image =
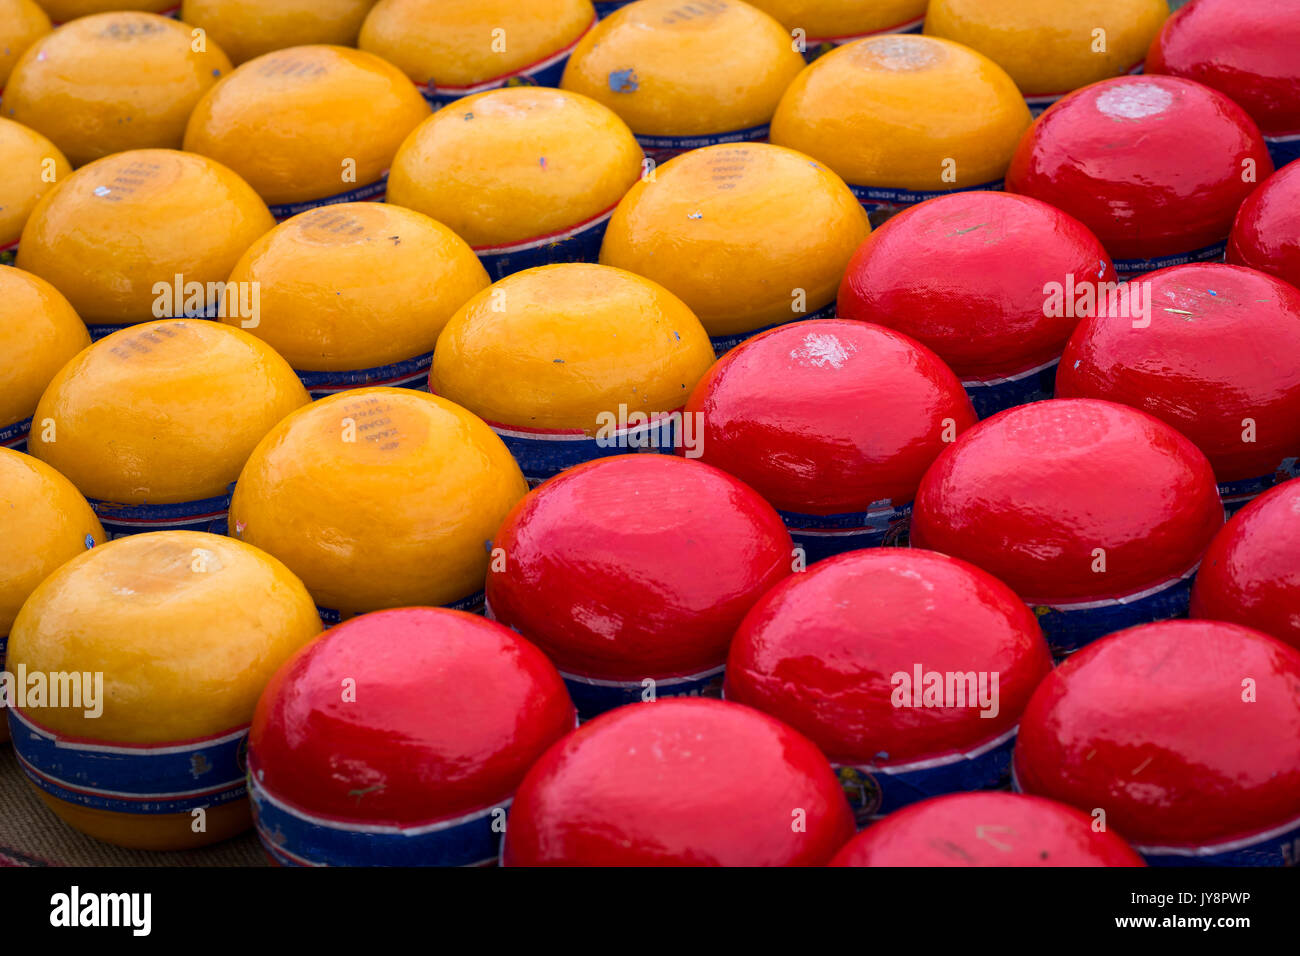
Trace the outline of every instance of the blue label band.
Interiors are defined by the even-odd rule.
[[[341,193],[318,199],[283,204],[269,205],[269,209],[274,219],[279,222],[318,207],[342,203],[368,201],[383,201],[387,191],[388,173],[386,170],[377,181]]]
[[[348,371],[309,371],[295,370],[300,380],[313,399],[320,398],[353,388],[382,386],[408,388],[422,388],[427,378],[432,361],[433,353],[429,352],[408,360],[384,366]]]
[[[770,133],[770,124],[762,124],[757,126],[736,130],[703,135],[679,136],[655,136],[639,135],[635,137],[647,156],[657,164],[662,163],[675,156],[691,150],[710,146],[748,142],[766,142]]]
[[[248,790],[259,840],[275,861],[286,866],[477,866],[496,862],[510,799],[456,819],[409,826],[385,825],[327,819],[306,813],[270,793],[260,781],[258,772],[250,766]]]
[[[633,0],[606,0],[606,2],[601,2],[597,0],[594,5],[596,11],[597,17],[602,19],[608,16],[622,7],[627,5]]]
[[[1135,850],[1142,855],[1149,866],[1168,866],[1291,867],[1300,865],[1300,818],[1261,833],[1218,844],[1196,847],[1160,847],[1134,846]]]
[[[1047,363],[1009,377],[978,380],[963,380],[962,384],[978,416],[981,420],[1005,409],[1052,398],[1054,394],[1055,380],[1060,357]]]
[[[233,492],[229,491],[224,495],[194,501],[169,504],[123,504],[91,498],[87,499],[111,539],[139,533],[164,530],[190,530],[226,535],[228,530],[228,513]]]
[[[440,606],[444,608],[478,614],[483,612],[485,597],[485,592],[481,590],[465,597]],[[346,619],[357,616],[357,614],[349,614],[345,617],[343,613],[336,609],[322,607],[318,605],[317,610],[322,622],[327,626],[334,626]]]
[[[580,431],[552,431],[519,429],[491,422],[487,423],[503,441],[515,459],[530,486],[534,486],[570,467],[599,458],[634,453],[652,453],[673,454],[679,442],[687,437],[680,424],[682,412],[664,413],[648,423],[618,429],[609,434],[590,435]],[[699,435],[693,428],[690,434]]]
[[[1180,576],[1143,590],[1119,597],[1095,601],[1052,605],[1028,604],[1036,616],[1054,656],[1060,658],[1105,635],[1141,624],[1187,616],[1191,590],[1197,566]]]
[[[883,209],[903,208],[931,199],[969,191],[1002,191],[1004,187],[1004,180],[997,181],[966,187],[960,187],[944,190],[931,191],[900,188],[893,188],[848,184],[853,194],[868,211]]]
[[[811,313],[801,315],[792,313],[791,319],[749,331],[718,336],[710,336],[710,341],[714,349],[715,357],[721,357],[726,353],[748,339],[768,331],[798,322],[819,319],[835,318],[837,305],[837,301],[833,301],[827,305]]]
[[[1230,482],[1219,483],[1218,490],[1227,515],[1231,516],[1259,495],[1277,485],[1300,476],[1300,458],[1292,457],[1283,460],[1274,472],[1260,477]]]
[[[912,502],[897,505],[884,501],[874,503],[870,509],[864,512],[827,515],[813,515],[777,510],[796,545],[804,549],[807,563],[811,564],[824,558],[849,551],[882,546],[903,546],[909,530]]]
[[[199,311],[192,311],[177,315],[158,318],[151,317],[140,321],[123,324],[88,324],[87,328],[92,342],[96,342],[113,333],[136,326],[145,322],[160,321],[164,319],[184,319],[217,320],[220,309],[220,303],[214,303]]]
[[[558,87],[569,57],[583,37],[597,22],[596,16],[590,22],[573,42],[562,49],[531,65],[514,72],[489,79],[467,86],[438,86],[433,79],[422,85],[417,84],[425,98],[435,111],[470,95],[500,88],[521,86]]]
[[[1275,167],[1279,169],[1300,157],[1300,133],[1286,135],[1272,136],[1265,135],[1264,139]]]
[[[719,666],[708,671],[688,676],[655,678],[632,681],[604,680],[560,672],[580,719],[585,720],[626,704],[645,702],[652,687],[655,699],[677,697],[702,697],[721,698],[725,666]]]
[[[25,451],[27,447],[27,441],[33,419],[29,416],[28,418],[0,428],[0,447],[4,447],[19,451]]]
[[[16,259],[18,248],[18,242],[16,241],[6,245],[0,246],[0,265],[13,265]],[[0,88],[0,95],[4,91]]]
[[[838,47],[857,40],[879,35],[909,33],[922,33],[924,16],[891,27],[860,34],[821,38],[806,38],[803,55],[806,62],[810,63]]]
[[[184,813],[200,807],[210,808],[241,799],[245,795],[244,758],[248,728],[241,728],[199,740],[179,743],[130,746],[68,739],[36,725],[15,707],[8,710],[13,746],[25,775],[41,790],[68,803],[99,810],[142,815]]]
[[[1120,281],[1130,280],[1157,270],[1190,263],[1211,262],[1223,262],[1227,240],[1226,239],[1209,246],[1184,253],[1150,259],[1114,259],[1113,263]]]
[[[1010,780],[1012,755],[1018,726],[970,750],[897,765],[832,765],[849,800],[859,827],[915,802],[948,793],[1006,788]]]
[[[598,261],[600,249],[608,224],[615,207],[611,207],[602,213],[560,232],[515,243],[472,248],[493,281],[523,270],[549,264]]]

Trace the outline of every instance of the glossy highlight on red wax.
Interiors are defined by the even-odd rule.
[[[952,438],[975,423],[975,414],[958,378],[933,352],[899,332],[874,324],[837,319],[804,321],[782,326],[749,339],[717,361],[691,394],[685,413],[703,415],[702,460],[742,479],[779,509],[819,516],[864,511],[874,502],[888,500],[898,505],[912,501],[922,474]]]
[[[726,673],[725,698],[763,710],[809,736],[833,762],[849,765],[903,763],[968,749],[1012,730],[1036,686],[1051,669],[1051,657],[1035,616],[1008,586],[964,561],[920,549],[882,548],[851,552],[821,561],[773,588],[745,617],[732,643]],[[915,666],[942,673],[998,673],[997,714],[985,718],[975,700],[967,707],[899,707],[894,705],[892,675],[901,672],[911,678]]]
[[[492,616],[538,643],[565,674],[628,681],[695,674],[723,665],[731,637],[741,618],[765,591],[791,572],[793,544],[778,514],[752,489],[726,473],[698,461],[657,454],[631,454],[600,459],[571,468],[534,489],[507,516],[493,542],[505,559],[489,569],[486,592]]]
[[[1099,238],[1113,259],[1145,259],[1193,251],[1226,240],[1239,204],[1274,169],[1261,133],[1244,110],[1223,94],[1193,81],[1167,76],[1125,76],[1089,85],[1061,99],[1037,119],[1018,146],[1006,178],[1006,190],[1040,199],[1079,219]],[[1248,160],[1252,178],[1244,177]]]
[[[1211,845],[1262,832],[1300,818],[1300,653],[1272,637],[1230,623],[1181,620],[1147,624],[1115,633],[1082,649],[1053,672],[1037,689],[1022,719],[1014,760],[1017,783],[1023,791],[1067,803],[1087,812],[1104,807],[1107,824],[1136,847],[1187,847]],[[1245,701],[1247,677],[1253,682],[1253,701]]]
[[[262,785],[278,798],[312,814],[342,820],[382,824],[413,824],[453,818],[507,800],[531,765],[547,747],[575,727],[575,712],[559,674],[539,649],[509,629],[475,615],[449,609],[416,607],[371,612],[333,627],[296,654],[276,673],[260,699],[250,734],[250,756]],[[345,680],[355,681],[354,699],[345,699]]]
[[[1227,248],[1227,262],[1258,269],[1300,288],[1300,162],[1293,162],[1280,169],[1266,180],[1242,203],[1235,220]]]
[[[1001,867],[1095,867],[1099,866],[1140,867],[1146,863],[1113,830],[1094,831],[1092,816],[1058,802],[1032,796],[1001,792],[972,792],[937,797],[900,809],[864,830],[838,852],[829,865],[839,867]]]
[[[1053,399],[1005,410],[973,427],[939,457],[921,482],[911,520],[911,544],[964,559],[1008,584],[1026,602],[1039,604],[1100,599],[1130,594],[1183,574],[1194,566],[1225,519],[1209,460],[1186,437],[1148,414],[1116,403],[1087,399]],[[1105,571],[1095,572],[1098,547],[1104,550]]]
[[[824,865],[855,832],[849,805],[828,761],[811,741],[778,720],[738,704],[702,698],[675,698],[623,706],[592,720],[546,752],[526,776],[514,799],[502,857],[506,866],[555,865],[779,866]]]

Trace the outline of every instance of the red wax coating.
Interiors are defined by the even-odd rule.
[[[633,454],[600,459],[571,468],[534,489],[508,515],[492,544],[503,550],[504,562],[493,561],[487,580],[487,598],[494,618],[520,631],[543,648],[563,673],[626,681],[701,673],[724,664],[730,639],[741,618],[765,591],[791,571],[793,544],[779,516],[756,492],[726,473],[697,461],[656,454]]]
[[[931,349],[963,379],[998,377],[1031,369],[1057,359],[1079,319],[1070,314],[1046,315],[1044,285],[1065,282],[1068,275],[1078,284],[1117,281],[1113,265],[1098,239],[1078,219],[1035,199],[1003,192],[970,191],[928,200],[891,218],[861,245],[850,262],[839,291],[837,309],[840,317],[878,323],[905,333]]]
[[[1213,540],[1198,572],[1191,599],[1191,616],[1235,623],[1265,632],[1300,649],[1300,477],[1270,489],[1235,515]]]
[[[855,833],[848,802],[825,757],[811,741],[775,719],[738,704],[702,698],[675,698],[623,706],[590,721],[548,751],[529,772],[514,799],[502,856],[506,865],[680,865],[767,866],[822,865]]]
[[[1013,763],[1021,789],[1072,805],[1089,813],[1101,807],[1108,825],[1136,846],[1205,846],[1266,831],[1300,817],[1300,652],[1257,631],[1226,623],[1182,620],[1143,625],[1113,634],[1082,649],[1053,672],[1036,690],[1022,719]]]
[[[702,459],[744,480],[780,510],[819,515],[864,512],[873,502],[888,500],[899,506],[912,500],[923,472],[948,443],[977,420],[958,378],[933,352],[899,332],[872,324],[838,319],[797,322],[754,336],[719,360],[697,385],[686,406],[687,414],[703,414]]]
[[[969,749],[1014,728],[1035,687],[1051,669],[1051,657],[1034,615],[1008,586],[968,563],[931,551],[885,548],[852,552],[822,561],[776,586],[746,617],[733,640],[726,673],[726,699],[751,705],[782,720],[811,738],[833,762],[844,764],[897,764]],[[892,675],[902,672],[911,680],[918,664],[923,671],[998,674],[996,705],[986,717],[972,694],[965,707],[894,707]]]
[[[1091,84],[1064,97],[1038,118],[1019,144],[1006,177],[1006,190],[1044,200],[1081,220],[1101,241],[1113,259],[1144,259],[1187,252],[1213,245],[1227,237],[1239,204],[1274,169],[1261,133],[1243,109],[1221,93],[1192,81],[1166,76],[1126,76]]]
[[[1233,226],[1227,249],[1227,262],[1251,267],[1284,280],[1300,288],[1300,162],[1292,162],[1272,175],[1242,203]]]
[[[1209,460],[1185,437],[1147,413],[1114,403],[1087,399],[1055,399],[1009,409],[975,426],[938,458],[921,483],[911,521],[911,544],[962,558],[996,576],[1029,603],[1045,604],[1121,597],[1167,581],[1192,569],[1225,519]]]
[[[474,615],[446,609],[417,607],[372,612],[335,626],[301,650],[278,670],[260,699],[251,729],[250,751],[268,791],[310,813],[334,819],[385,824],[412,824],[454,818],[508,799],[534,761],[549,745],[574,728],[575,712],[557,670],[537,648],[507,628]],[[347,680],[355,681],[354,700],[347,700]]]
[[[1189,264],[1153,272],[1144,277],[1150,288],[1150,327],[1137,327],[1131,316],[1084,318],[1068,343],[1057,376],[1057,396],[1108,399],[1147,411],[1189,437],[1209,459],[1221,483],[1272,474],[1284,458],[1300,456],[1300,290],[1270,276],[1244,267],[1220,264]]]
[[[1039,797],[1001,792],[974,792],[936,797],[899,810],[861,832],[834,856],[830,866],[888,867],[957,866],[991,867],[996,866],[1105,866],[1140,867],[1146,864],[1113,830],[1093,830],[1094,818],[1068,806]]]

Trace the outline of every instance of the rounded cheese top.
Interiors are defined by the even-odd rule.
[[[509,276],[474,296],[452,317],[439,337],[430,377],[430,390],[457,402],[493,424],[549,429],[579,429],[594,435],[600,429],[600,413],[617,412],[621,404],[631,412],[659,413],[682,408],[691,390],[714,361],[707,334],[688,307],[659,285],[620,269],[580,262],[537,267]]]
[[[590,0],[529,0],[528,4],[511,0],[381,0],[366,18],[359,37],[359,46],[395,64],[417,84],[461,88],[513,74],[550,59],[576,42],[596,19]]]
[[[575,713],[559,674],[539,649],[513,631],[478,616],[440,608],[415,607],[373,612],[340,624],[301,650],[275,674],[259,703],[250,736],[250,770],[272,795],[312,815],[371,824],[408,825],[461,816],[508,800],[529,768],[545,749],[575,727]],[[340,694],[340,681],[352,678],[360,691],[352,701]]]
[[[1169,14],[1168,0],[1084,0],[1063,4],[1056,0],[932,0],[926,13],[925,33],[969,46],[995,61],[1006,70],[1026,96],[1064,93],[1094,82],[1126,73],[1142,64],[1150,44]]]
[[[242,176],[270,204],[285,204],[334,196],[378,180],[388,170],[404,137],[430,114],[427,102],[395,66],[371,54],[338,46],[310,45],[274,51],[244,63],[210,90],[195,107],[185,131],[184,149],[221,161]]]
[[[960,557],[997,576],[1029,603],[1082,601],[1122,596],[1161,584],[1192,569],[1224,519],[1212,467],[1191,441],[1150,415],[1122,405],[1087,399],[1053,399],[1005,410],[974,426],[943,452],[925,474],[917,494],[911,522],[911,545]]]
[[[448,225],[474,247],[492,247],[552,235],[608,212],[641,175],[642,152],[628,128],[614,113],[585,96],[547,88],[518,87],[485,92],[455,102],[426,120],[406,138],[397,154],[389,182],[388,202],[416,209]]]
[[[4,88],[13,68],[25,50],[41,37],[51,31],[50,17],[32,0],[0,0],[0,91]]]
[[[180,19],[185,23],[205,30],[236,65],[277,49],[309,44],[355,45],[362,22],[376,0],[275,0],[274,4],[261,0],[183,0]]]
[[[0,182],[0,250],[17,241],[32,211],[41,197],[72,172],[71,167],[61,151],[47,137],[19,123],[0,117],[0,167],[6,171]]]
[[[769,123],[783,93],[805,64],[784,28],[770,16],[739,0],[639,0],[605,18],[577,45],[565,69],[561,86],[597,99],[620,115],[637,135],[686,137],[748,129]]]
[[[159,13],[175,8],[177,0],[36,0],[55,24],[61,24],[71,20],[89,15],[112,11],[131,10]]]
[[[1290,163],[1276,172],[1242,202],[1235,218],[1227,249],[1227,261],[1257,269],[1300,287],[1300,164]]]
[[[205,92],[231,70],[231,62],[209,38],[197,52],[190,26],[169,18],[142,12],[111,12],[74,20],[34,44],[15,67],[4,93],[3,114],[45,134],[78,166],[112,153],[135,149],[180,147],[189,115]]]
[[[0,448],[0,485],[4,488],[6,507],[0,510],[0,539],[7,543],[0,551],[0,636],[7,635],[21,607],[35,588],[58,567],[87,549],[106,542],[105,532],[86,500],[64,476],[40,460],[7,448]]]
[[[281,419],[310,400],[291,367],[267,345],[244,331],[206,320],[170,319],[119,330],[81,352],[54,377],[37,407],[30,451],[60,470],[88,497],[121,503],[160,504],[193,501],[223,495],[260,439]]]
[[[247,726],[265,684],[288,657],[320,631],[320,620],[305,586],[277,559],[231,538],[192,531],[162,531],[124,537],[88,551],[61,566],[37,587],[15,620],[8,648],[8,667],[44,672],[103,672],[103,711],[98,717],[86,717],[81,707],[43,708],[29,714],[32,720],[64,735],[121,743],[180,742]]]
[[[284,419],[259,444],[239,477],[230,512],[231,533],[278,556],[304,580],[319,605],[347,614],[389,607],[447,604],[481,591],[489,559],[488,543],[507,512],[527,492],[523,476],[504,444],[480,419],[447,400],[408,389],[375,387],[352,390],[317,401]]]
[[[142,150],[110,155],[75,172],[39,201],[25,226],[16,265],[48,280],[66,296],[86,323],[130,324],[158,317],[159,283],[174,284],[178,275],[184,283],[224,282],[243,251],[275,224],[265,205],[243,180],[226,167],[202,156],[169,150]]]
[[[921,19],[926,13],[926,0],[874,0],[870,3],[864,3],[860,0],[750,0],[752,5],[768,13],[789,30],[802,29],[808,42],[867,34],[904,26]]]
[[[53,286],[36,276],[16,268],[0,268],[0,353],[6,357],[0,368],[0,426],[16,423],[32,415],[45,388],[67,361],[91,343],[88,331],[68,302]]]
[[[766,144],[744,144],[711,146],[678,156],[658,169],[654,179],[637,182],[620,203],[606,231],[600,261],[649,277],[679,295],[697,314],[712,336],[742,333],[816,312],[831,303],[850,256],[871,230],[865,212],[845,183],[826,167],[802,153]]]
[[[246,327],[299,370],[348,370],[383,366],[432,351],[439,333],[456,310],[490,281],[470,247],[446,226],[412,210],[382,203],[360,202],[317,207],[283,222],[247,249],[229,276],[232,283],[257,283],[260,300],[256,326],[236,315],[222,317],[225,322]]]
[[[823,161],[851,185],[931,190],[947,190],[977,186],[1002,179],[1019,140],[1031,121],[1029,110],[1013,80],[996,63],[976,51],[946,40],[912,35],[887,35],[855,41],[828,53],[806,68],[785,92],[772,123],[772,142],[801,151]]]

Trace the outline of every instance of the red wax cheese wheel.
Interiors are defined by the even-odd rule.
[[[1215,249],[1226,239],[1239,204],[1274,168],[1261,135],[1250,117],[1226,96],[1194,82],[1167,76],[1136,76],[1103,81],[1074,92],[1048,109],[1021,140],[1006,176],[1006,190],[1043,200],[1078,218],[1097,235],[1123,273],[1122,260],[1149,260]]]
[[[460,611],[415,607],[374,612],[346,621],[300,651],[277,672],[261,698],[251,730],[249,763],[256,800],[262,793],[331,827],[393,826],[409,828],[505,806],[529,767],[549,746],[575,727],[575,714],[556,669],[537,648],[503,626]],[[396,848],[380,834],[372,842],[333,847],[338,856],[310,862],[369,864],[433,862],[419,854],[437,851],[410,832],[402,835],[413,847]],[[263,813],[258,830],[274,856],[278,845]],[[293,835],[287,831],[283,849],[294,854]],[[348,680],[355,682],[353,696],[340,692]],[[482,822],[491,834],[491,819]]]
[[[725,473],[698,462],[669,456],[631,454],[602,459],[569,469],[535,489],[508,514],[493,542],[504,558],[490,564],[486,597],[493,616],[537,642],[567,675],[636,683],[636,700],[641,698],[641,680],[688,676],[721,669],[734,630],[752,604],[791,570],[791,542],[777,513],[751,489]]]
[[[1243,202],[1237,214],[1227,248],[1227,261],[1253,268],[1280,278],[1300,288],[1300,163],[1292,163],[1282,168],[1270,177]]]
[[[1192,592],[1191,613],[1193,617],[1227,621],[1257,629],[1300,648],[1300,477],[1269,490],[1236,514],[1212,542],[1205,555]]]
[[[860,833],[834,856],[831,867],[1068,866],[1144,866],[1142,859],[1122,839],[1110,831],[1094,831],[1093,818],[1073,808],[1045,799],[1019,794],[990,792],[955,794],[931,799],[904,809]]]
[[[1271,475],[1283,460],[1300,456],[1300,291],[1282,281],[1249,269],[1221,264],[1188,264],[1154,272],[1144,278],[1150,317],[1103,315],[1083,319],[1067,345],[1058,375],[1057,391],[1060,396],[1106,399],[1143,409],[1189,437],[1208,457],[1220,482],[1234,482]]]
[[[585,725],[551,748],[531,769],[517,792],[502,853],[505,865],[580,865],[755,866],[822,865],[854,832],[849,808],[826,759],[808,739],[771,717],[739,705],[705,698],[626,705]]]
[[[1148,858],[1202,847],[1206,856],[1241,842],[1249,844],[1262,832],[1300,826],[1300,652],[1254,630],[1220,622],[1170,621],[1128,629],[1089,646],[1052,673],[1037,689],[1022,719],[1014,763],[1018,785],[1027,792],[1059,800],[1086,811],[1105,810],[1107,827],[1120,833]],[[1250,862],[1250,845],[1237,847],[1234,863]],[[1283,851],[1274,849],[1275,864],[1282,864]]]

